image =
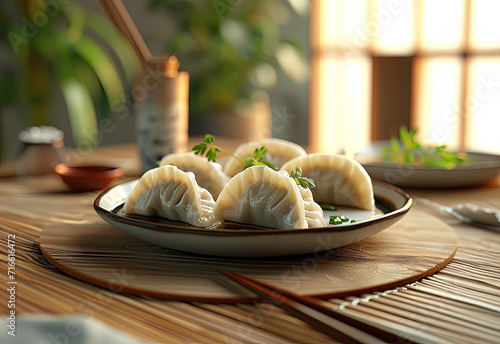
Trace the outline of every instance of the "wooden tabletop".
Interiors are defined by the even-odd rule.
[[[55,174],[20,178],[10,175],[13,166],[4,165],[0,170],[0,284],[0,311],[8,315],[9,285],[9,239],[15,243],[15,280],[18,289],[15,295],[16,311],[18,315],[65,314],[98,319],[124,332],[133,334],[147,343],[333,343],[336,342],[270,304],[219,304],[162,300],[110,291],[68,276],[48,262],[40,252],[38,238],[44,227],[54,222],[72,224],[82,223],[86,217],[95,216],[92,204],[98,193],[71,193]],[[448,343],[497,343],[500,339],[500,233],[465,224],[419,204],[418,199],[425,198],[449,206],[464,202],[472,202],[500,209],[500,176],[481,187],[444,190],[407,190],[416,200],[412,210],[433,214],[453,229],[460,240],[455,258],[442,270],[422,280],[383,291],[326,300],[332,307],[353,315],[364,321],[389,329],[399,334],[402,344],[409,334],[423,343],[437,342]],[[137,151],[134,146],[112,146],[85,153],[81,160],[87,162],[103,162],[123,167],[127,173],[116,184],[139,174]]]

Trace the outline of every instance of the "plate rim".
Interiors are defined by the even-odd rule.
[[[266,236],[273,235],[306,234],[322,233],[333,229],[337,232],[345,232],[357,230],[368,226],[372,226],[378,223],[400,217],[408,212],[412,206],[413,200],[411,196],[405,191],[394,185],[377,180],[372,179],[372,184],[395,192],[404,198],[406,201],[404,205],[390,212],[372,219],[336,227],[332,226],[323,227],[288,229],[274,229],[272,228],[235,230],[233,229],[223,229],[211,230],[204,227],[155,223],[144,220],[127,218],[105,209],[98,205],[103,197],[105,197],[112,189],[140,179],[132,179],[108,188],[101,192],[96,198],[93,203],[94,210],[101,218],[110,220],[121,224],[164,233],[180,233],[188,235],[219,236],[223,237],[242,236]]]

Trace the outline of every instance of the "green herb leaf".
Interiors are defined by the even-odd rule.
[[[320,208],[321,206],[322,210],[326,210],[335,211],[338,209],[336,208],[332,205],[328,204],[320,204]]]
[[[266,164],[254,158],[246,158],[245,161],[245,168],[253,166],[267,166]]]
[[[248,157],[243,160],[244,169],[248,168],[249,167],[254,166],[255,164],[253,160],[255,160],[254,158]]]
[[[301,167],[296,167],[295,171],[292,171],[291,173],[291,177],[295,179],[297,179],[301,177],[302,177],[302,175],[303,171],[302,171]]]
[[[263,147],[257,148],[255,149],[253,153],[253,158],[257,160],[257,161],[261,161],[264,157],[267,151],[267,149],[265,146],[261,146]]]
[[[316,184],[315,183],[312,179],[305,177],[302,176],[302,170],[300,167],[296,167],[295,171],[292,171],[290,175],[296,182],[296,183],[304,188],[308,189],[312,189],[316,188]]]
[[[255,149],[253,153],[253,157],[249,157],[244,159],[243,161],[244,169],[245,169],[251,166],[260,165],[269,167],[276,171],[278,171],[278,167],[268,161],[264,161],[262,160],[267,152],[267,148],[264,146]]]
[[[301,177],[296,179],[297,182],[298,180],[299,185],[306,189],[312,189],[316,188],[316,184],[315,184],[314,180],[311,179],[306,177]]]
[[[254,158],[250,157],[245,159],[244,160],[244,169],[248,168],[249,167],[258,165],[261,166],[266,166],[276,171],[278,171],[278,169],[275,165],[268,161],[260,161]]]
[[[207,144],[205,143],[201,143],[196,145],[192,148],[192,151],[194,151],[196,155],[204,155],[206,150],[207,150]]]
[[[262,161],[260,162],[267,166],[276,171],[278,171],[278,167],[275,165],[268,161]]]
[[[231,156],[243,164],[243,161],[230,152],[219,147],[213,144],[215,140],[214,136],[209,134],[205,134],[203,141],[192,148],[192,151],[199,155],[205,155],[208,161],[215,162],[219,153],[223,153]]]
[[[220,149],[216,147],[212,147],[207,151],[206,156],[208,160],[209,161],[216,162],[216,159],[219,152],[220,154]]]
[[[205,134],[204,140],[203,141],[208,144],[212,144],[214,142],[215,138],[213,135],[209,134]]]

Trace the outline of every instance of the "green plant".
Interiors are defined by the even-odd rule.
[[[121,36],[116,34],[108,21],[102,15],[85,10],[72,0],[33,0],[17,1],[2,1],[0,8],[0,45],[7,47],[16,64],[14,69],[0,70],[0,110],[7,105],[13,105],[18,113],[22,114],[26,125],[39,125],[50,124],[52,105],[57,95],[61,94],[65,102],[74,139],[78,144],[91,145],[97,143],[98,121],[109,115],[110,103],[122,96],[124,89],[121,74],[128,78],[138,70],[138,64],[128,43]]]
[[[150,4],[153,9],[163,8],[176,23],[177,31],[168,40],[165,49],[179,58],[181,69],[190,72],[190,112],[194,114],[214,110],[233,110],[251,100],[257,89],[261,93],[275,85],[277,74],[280,70],[297,82],[305,79],[307,69],[304,56],[297,42],[292,39],[282,39],[279,27],[291,16],[291,8],[282,0],[150,0]]]
[[[407,164],[415,166],[435,167],[451,169],[465,161],[465,157],[458,153],[454,153],[446,149],[446,145],[434,146],[425,146],[419,143],[415,138],[417,131],[416,129],[409,130],[403,125],[400,129],[400,133],[399,138],[393,137],[391,139],[391,145],[388,147],[383,147],[382,152],[384,161],[393,162],[400,164]]]

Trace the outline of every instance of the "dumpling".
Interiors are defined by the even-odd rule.
[[[215,204],[214,213],[217,218],[236,222],[274,228],[297,228],[320,227],[326,226],[321,207],[313,201],[311,192],[299,186],[291,179],[285,171],[277,172],[266,166],[251,166],[232,178],[224,188]]]
[[[148,170],[140,179],[132,191],[124,206],[123,211],[126,214],[135,214],[147,216],[157,216],[166,218],[172,220],[183,221],[197,227],[207,227],[214,224],[218,221],[214,215],[213,208],[215,203],[210,193],[205,189],[198,186],[193,173],[182,171],[175,166],[169,165]]]
[[[307,189],[297,185],[299,191],[304,202],[304,206],[305,216],[308,226],[309,227],[324,227],[327,225],[324,218],[323,213],[321,206],[314,201],[312,193],[310,189]]]
[[[315,153],[307,156],[293,159],[287,162],[282,166],[282,170],[290,172],[295,170],[296,167],[301,167],[304,176],[313,179],[317,186],[312,192],[315,202],[322,203],[350,206],[367,210],[374,210],[374,195],[371,179],[363,166],[356,161],[340,155],[325,153]]]
[[[265,139],[253,141],[241,145],[232,153],[237,157],[242,160],[249,157],[252,157],[255,149],[264,146],[267,148],[267,152],[263,160],[266,160],[271,162],[279,168],[283,164],[287,161],[296,157],[304,156],[308,155],[302,147],[292,142],[274,138]],[[225,166],[224,171],[229,177],[232,177],[243,170],[243,166],[238,160],[233,157],[230,157]]]
[[[230,178],[222,171],[222,167],[220,164],[207,161],[207,159],[196,155],[193,153],[174,153],[164,156],[160,162],[160,166],[169,165],[174,165],[186,172],[194,172],[198,185],[208,190],[212,195],[214,199],[217,199],[220,193]]]

